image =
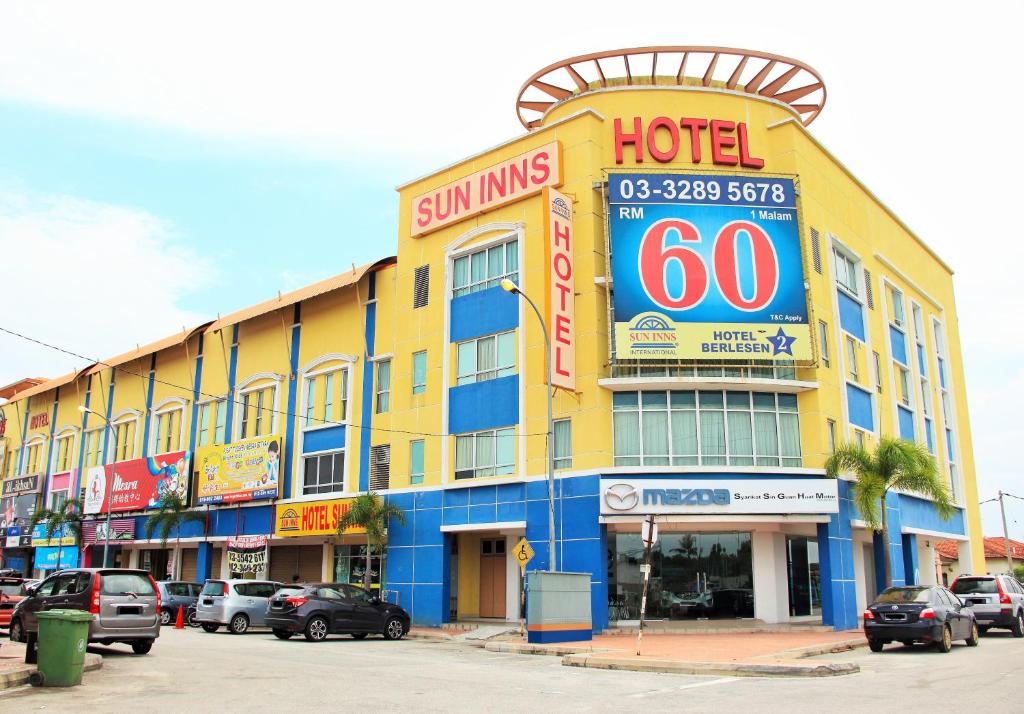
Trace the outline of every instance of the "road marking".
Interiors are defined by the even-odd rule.
[[[628,695],[631,698],[638,698],[696,688],[717,685],[737,681],[741,678],[738,677],[726,677],[708,681],[705,681],[657,690],[653,690],[645,692],[640,692]]]

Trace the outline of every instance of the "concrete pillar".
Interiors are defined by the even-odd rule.
[[[322,562],[322,570],[321,577],[324,582],[334,582],[334,544],[330,542],[323,543]]]
[[[840,483],[840,513],[831,517],[829,523],[817,524],[822,597],[822,624],[833,626],[837,631],[857,628],[858,622],[854,567],[854,546],[849,518],[849,507],[848,487],[845,483]]]
[[[211,543],[207,542],[199,542],[197,550],[196,580],[201,583],[207,579],[211,578],[212,559],[213,547]]]
[[[914,585],[919,584],[921,579],[919,556],[917,544],[917,536],[914,534],[902,534],[903,563],[904,577],[906,585]]]
[[[986,570],[984,563],[979,566],[974,562],[970,541],[958,541],[958,552],[959,574],[984,574]]]
[[[764,531],[753,531],[752,536],[752,553],[754,602],[755,618],[767,623],[786,622],[789,618],[789,601],[785,534],[780,532]]]
[[[867,595],[868,602],[873,601],[876,595],[886,588],[885,572],[886,566],[886,554],[881,533],[874,532],[872,536],[875,576],[875,586],[876,592],[868,592]],[[894,585],[897,578],[895,559],[890,559],[888,564],[891,569],[890,576]]]
[[[134,548],[127,551],[128,555],[128,563],[126,567],[135,569],[139,567],[141,549]],[[101,544],[99,554],[99,561],[102,562],[102,546]]]
[[[854,568],[856,603],[856,610],[858,613],[864,610],[869,602],[868,598],[869,582],[869,578],[867,577],[868,567],[873,574],[873,565],[865,561],[865,544],[861,541],[853,541],[852,545],[852,549],[854,561]]]

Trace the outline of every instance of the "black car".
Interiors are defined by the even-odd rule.
[[[889,588],[882,592],[864,613],[864,629],[870,648],[873,652],[881,652],[885,644],[896,640],[909,647],[916,642],[932,644],[941,652],[950,652],[953,640],[964,640],[969,647],[978,646],[979,633],[974,613],[961,602],[958,597],[942,586],[909,586]]]
[[[270,599],[266,617],[266,625],[272,628],[274,635],[281,639],[287,639],[300,632],[310,641],[322,641],[330,634],[349,634],[359,640],[372,633],[381,634],[388,640],[399,640],[409,631],[410,615],[399,606],[382,601],[376,596],[359,587],[340,583],[316,583],[297,586],[287,586]]]

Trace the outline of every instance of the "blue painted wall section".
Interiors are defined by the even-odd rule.
[[[519,375],[513,375],[449,388],[449,433],[462,433],[513,425],[518,422],[519,408]]]
[[[72,494],[78,495],[83,487],[83,471],[85,451],[86,446],[84,437],[87,425],[88,415],[85,411],[81,415],[79,446],[79,451],[77,461],[77,480],[73,485]],[[87,389],[84,395],[83,406],[89,409],[91,398],[91,392],[92,378],[90,375]]]
[[[232,332],[228,368],[228,381],[227,408],[225,420],[225,439],[228,443],[233,440],[233,418],[236,398],[235,389],[237,370],[238,344],[239,328],[238,324],[232,325]]]
[[[499,287],[495,287],[453,298],[450,303],[450,342],[460,342],[487,335],[514,329],[518,326],[519,312],[518,298]]]
[[[818,524],[819,567],[821,575],[822,624],[832,626],[838,631],[858,628],[858,619],[852,533],[850,520],[855,512],[848,482],[840,480],[838,484],[839,502],[839,513],[831,515],[828,523]]]
[[[141,453],[143,457],[149,455],[151,420],[156,364],[156,354],[151,355],[150,369],[148,373],[147,383],[143,438]]]
[[[213,544],[209,542],[200,542],[198,545],[196,565],[196,580],[201,583],[212,577],[212,562]]]
[[[374,410],[374,364],[369,360],[374,354],[375,345],[376,297],[376,273],[371,272],[367,275],[368,285],[368,300],[366,306],[364,337],[366,351],[364,355],[362,379],[362,398],[360,424],[359,455],[359,491],[367,491],[369,482],[369,462],[372,433],[372,418]]]
[[[960,535],[965,535],[964,514],[961,509],[957,509],[953,516],[948,521],[942,519],[931,502],[923,498],[902,494],[898,494],[901,522],[904,527]]]
[[[58,387],[56,391],[50,419],[50,427],[47,447],[46,462],[44,468],[44,473],[42,493],[42,504],[44,507],[47,505],[50,488],[50,477],[52,474],[52,453],[57,416],[57,410],[59,402],[60,388]]]
[[[265,535],[273,532],[273,507],[269,505],[260,506],[212,509],[208,512],[208,537],[233,537],[237,535]],[[183,525],[180,536],[184,538],[193,537],[203,537],[205,524],[201,522],[191,522]],[[135,531],[141,538],[145,533],[145,525],[149,516],[134,516],[135,524]],[[176,530],[171,530],[170,539],[178,538],[178,534]]]
[[[547,481],[540,480],[523,483],[475,486],[389,495],[388,499],[406,511],[408,521],[403,527],[393,522],[389,527],[386,573],[387,588],[398,592],[401,604],[409,610],[416,625],[435,626],[449,620],[450,595],[449,588],[453,534],[442,534],[441,526],[479,525],[482,532],[490,524],[526,521],[525,536],[537,553],[527,568],[531,570],[547,569],[549,563]],[[556,481],[556,543],[561,555],[560,570],[591,573],[593,627],[596,632],[607,628],[607,601],[606,531],[599,521],[599,479],[596,475],[563,479]]]
[[[112,369],[110,381],[108,388],[108,396],[106,404],[106,412],[105,416],[108,421],[104,424],[103,437],[102,464],[108,463],[108,457],[109,439],[111,435],[111,430],[108,425],[113,413],[113,401],[115,382],[114,372]]]
[[[906,585],[916,585],[920,583],[920,570],[919,557],[917,547],[917,536],[914,534],[902,534],[903,556],[903,564]]]
[[[865,330],[863,316],[863,310],[861,304],[854,300],[843,292],[839,290],[838,295],[838,301],[840,317],[840,324],[844,330],[862,341],[865,341]]]
[[[912,441],[916,441],[915,436],[914,415],[912,411],[901,406],[897,408],[898,410],[898,417],[900,438]]]
[[[191,422],[191,426],[189,434],[189,450],[194,458],[197,436],[199,429],[198,421],[203,359],[204,336],[201,332],[198,337],[197,355],[195,361],[193,389]]]
[[[300,386],[297,379],[301,332],[301,303],[295,306],[291,331],[290,350],[290,365],[288,383],[287,414],[291,415],[295,414],[297,396]],[[297,418],[286,418],[286,429],[283,453],[283,489],[281,493],[287,497],[292,494],[292,463],[294,451],[295,426]]]
[[[321,428],[305,432],[303,436],[303,445],[302,450],[303,454],[329,450],[343,448],[345,444],[345,434],[346,426],[337,426]]]

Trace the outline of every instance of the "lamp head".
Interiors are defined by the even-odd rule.
[[[519,293],[519,288],[508,278],[503,278],[500,283],[501,288],[507,292],[515,294]]]

